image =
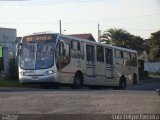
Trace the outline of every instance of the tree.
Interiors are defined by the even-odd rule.
[[[141,46],[144,42],[144,41],[141,37],[132,35],[128,32],[122,29],[115,29],[111,28],[111,29],[106,30],[101,37],[101,42],[107,44],[112,44],[118,46],[127,48],[136,50],[140,50]]]
[[[101,37],[101,42],[108,44],[109,43],[110,44],[119,45],[119,46],[123,44],[123,43],[126,38],[126,34],[128,34],[125,30],[121,29],[111,29],[113,28],[109,29],[105,31],[104,32],[102,36]]]
[[[160,61],[160,29],[159,31],[152,33],[151,34],[150,38],[148,40],[148,44],[150,48],[150,54],[149,54],[151,61]]]

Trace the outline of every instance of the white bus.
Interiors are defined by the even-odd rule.
[[[138,83],[138,77],[137,56],[137,52],[133,50],[123,48],[105,44],[103,44],[88,40],[66,35],[51,33],[40,33],[38,34],[29,35],[23,37],[21,41],[17,46],[17,54],[19,58],[19,77],[20,83],[39,83],[43,88],[46,84],[57,83],[68,84],[75,88],[81,88],[85,85],[87,86],[93,85],[118,87],[124,90],[128,85],[132,85]]]

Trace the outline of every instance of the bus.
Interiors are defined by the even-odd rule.
[[[19,74],[19,79],[20,83],[38,83],[42,88],[48,84],[53,85],[57,83],[70,85],[74,88],[78,89],[84,86],[105,86],[116,87],[121,89],[125,89],[128,86],[139,83],[138,77],[137,56],[137,52],[133,50],[106,44],[99,43],[85,39],[57,33],[38,33],[33,35],[24,36],[21,41],[17,46],[17,55],[19,60],[18,64]]]

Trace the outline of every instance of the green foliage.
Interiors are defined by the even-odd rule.
[[[9,79],[1,80],[0,78],[0,87],[21,87],[25,88],[23,87],[28,88],[39,88],[39,84],[35,85],[37,84],[21,84],[18,79],[8,80]]]
[[[22,87],[22,86],[19,82],[18,80],[0,80],[0,87]]]
[[[160,61],[160,30],[156,32],[151,34],[150,38],[148,40],[148,44],[150,48],[150,60],[153,61]]]
[[[141,46],[144,42],[144,41],[141,37],[132,35],[126,31],[122,29],[115,29],[111,28],[111,29],[106,30],[101,37],[101,42],[107,44],[112,44],[118,46],[127,48],[136,50],[140,51],[141,50]]]

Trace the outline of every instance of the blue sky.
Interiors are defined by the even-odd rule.
[[[97,35],[98,23],[100,24],[100,28],[102,32],[109,28],[122,28],[135,35],[140,36],[143,38],[149,38],[150,34],[160,29],[160,0],[76,0],[40,0],[14,1],[10,1],[0,0],[0,27],[15,28],[17,29],[17,35],[20,36],[31,34],[35,32],[41,32],[46,31],[59,32],[59,21],[61,18],[62,24],[62,32],[65,34],[89,33],[92,33],[97,40]]]

